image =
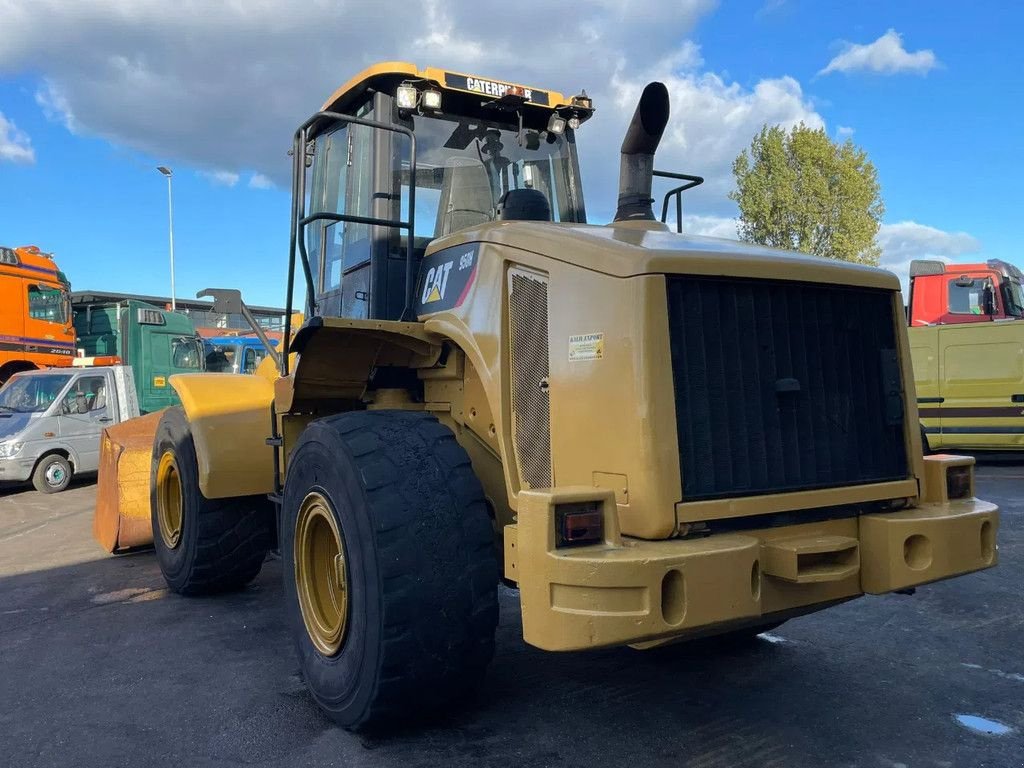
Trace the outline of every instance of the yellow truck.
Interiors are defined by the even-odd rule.
[[[551,652],[626,645],[645,648],[705,635],[752,635],[785,620],[862,596],[898,590],[990,567],[997,561],[998,508],[975,497],[972,458],[923,456],[900,284],[886,271],[727,241],[678,235],[653,214],[654,152],[669,119],[668,91],[660,82],[646,86],[622,144],[618,207],[612,224],[587,224],[575,139],[595,108],[591,99],[445,70],[392,62],[372,66],[341,87],[294,133],[288,315],[296,279],[306,291],[306,320],[282,354],[280,370],[251,376],[183,375],[171,379],[183,405],[163,411],[147,454],[156,556],[170,590],[189,595],[239,588],[255,577],[269,547],[281,549],[286,606],[304,679],[315,701],[337,722],[353,729],[408,718],[451,705],[479,682],[493,653],[499,576],[518,587],[524,641]],[[125,504],[137,499],[112,458],[100,491]]]
[[[909,335],[923,436],[932,450],[944,449],[1014,451],[1024,449],[1024,276],[1015,266],[999,260],[970,264],[946,264],[940,261],[920,260],[912,262],[910,274]]]

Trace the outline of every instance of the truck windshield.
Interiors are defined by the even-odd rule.
[[[69,317],[69,301],[67,292],[60,288],[44,285],[30,284],[28,288],[28,304],[29,316],[32,318],[60,324],[67,324]]]
[[[51,405],[71,378],[68,374],[45,374],[43,375],[15,375],[0,391],[0,411],[8,411],[28,413],[43,412]]]

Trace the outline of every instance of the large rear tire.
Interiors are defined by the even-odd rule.
[[[199,488],[196,453],[189,423],[181,407],[171,407],[162,416],[155,436],[150,478],[151,512],[156,556],[166,583],[172,591],[185,595],[211,594],[243,588],[258,575],[272,541],[274,515],[272,506],[266,498],[255,496],[221,499],[206,499]]]
[[[290,455],[282,509],[281,548],[286,606],[306,684],[317,704],[334,720],[347,728],[358,729],[435,716],[465,695],[479,682],[493,654],[497,614],[497,568],[492,527],[480,485],[463,450],[450,430],[424,412],[374,410],[351,412],[314,421],[305,430]]]

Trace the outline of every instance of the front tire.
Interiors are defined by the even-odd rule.
[[[452,432],[424,412],[375,410],[345,413],[311,422],[290,455],[282,509],[281,542],[285,598],[304,678],[316,703],[338,724],[355,729],[435,715],[470,691],[482,677],[493,652],[497,613],[498,571],[491,524],[480,485]]]
[[[183,595],[209,594],[239,589],[251,582],[259,573],[272,541],[273,510],[267,498],[255,496],[221,499],[207,499],[199,489],[197,460],[190,425],[181,407],[167,408],[162,416],[155,436],[150,478],[151,516],[157,560],[169,589]]]
[[[38,492],[49,494],[57,493],[66,489],[70,483],[73,475],[72,467],[66,458],[57,454],[51,454],[42,458],[35,467],[32,478],[33,485]]]

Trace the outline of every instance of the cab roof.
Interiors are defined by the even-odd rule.
[[[364,69],[339,88],[325,101],[322,110],[345,113],[360,100],[367,91],[374,90],[393,92],[398,85],[406,81],[428,81],[443,91],[474,94],[485,98],[498,99],[512,89],[522,90],[526,97],[526,104],[551,109],[567,105],[571,102],[560,92],[535,88],[507,81],[493,79],[431,67],[420,69],[414,64],[406,62],[381,62]]]

